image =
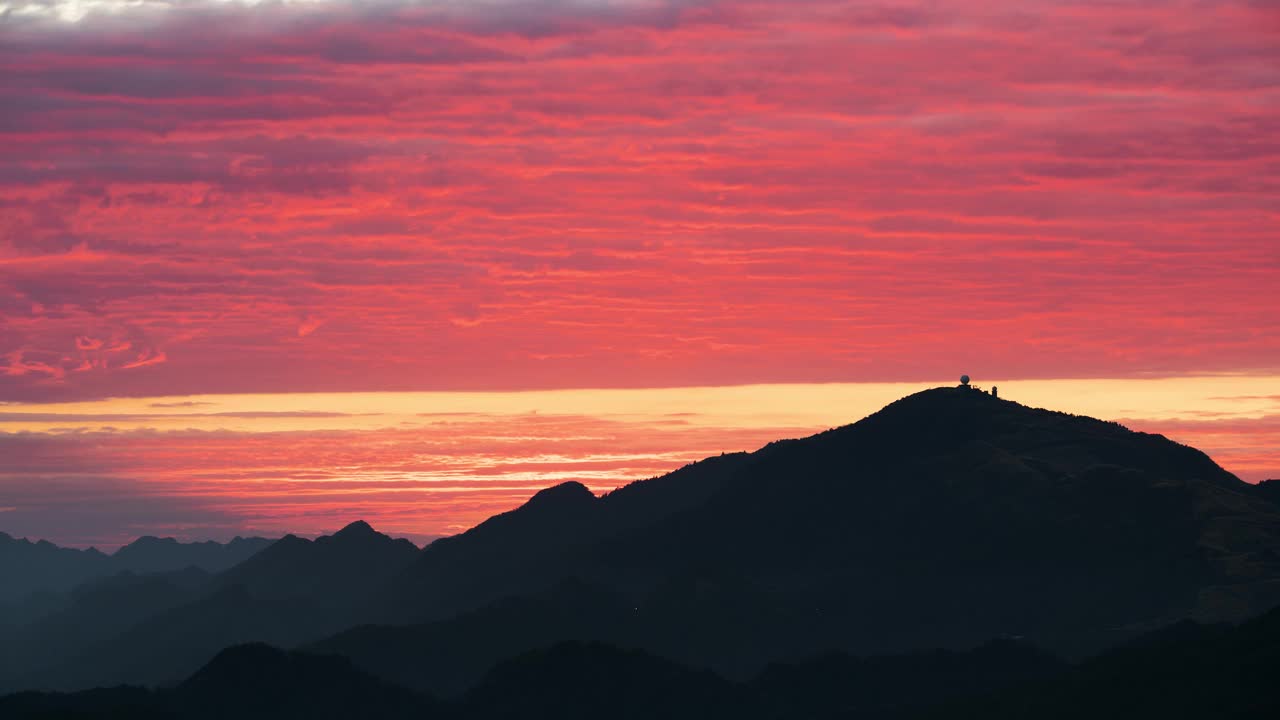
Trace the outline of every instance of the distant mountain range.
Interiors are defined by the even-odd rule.
[[[235,566],[214,575],[193,569],[180,573],[126,574],[86,585],[64,596],[64,608],[0,635],[0,689],[31,687],[77,688],[131,682],[160,683],[179,680],[227,645],[253,641],[290,645],[340,630],[367,614],[367,588],[380,586],[415,560],[420,550],[407,540],[395,540],[374,531],[364,522],[355,522],[335,534],[311,541],[288,534]]]
[[[214,542],[181,543],[174,539],[144,536],[108,555],[92,548],[85,550],[59,547],[45,540],[34,542],[0,532],[0,576],[6,580],[0,587],[0,605],[21,601],[36,593],[65,591],[88,581],[122,572],[145,573],[176,571],[192,567],[209,572],[220,572],[245,560],[274,541],[262,537],[236,538],[225,544]]]
[[[576,482],[543,490],[523,506],[421,550],[358,523],[316,542],[289,536],[220,571],[121,576],[59,595],[60,614],[28,621],[0,636],[0,688],[84,688],[124,683],[169,685],[193,674],[223,647],[259,641],[347,659],[356,695],[384,685],[400,688],[386,696],[401,711],[425,698],[441,713],[468,712],[470,717],[507,717],[514,711],[494,685],[519,676],[495,674],[498,662],[572,642],[575,649],[548,656],[551,667],[584,662],[582,653],[603,653],[599,663],[637,663],[683,688],[685,672],[701,677],[687,690],[743,698],[755,709],[763,701],[739,687],[765,681],[770,665],[808,663],[823,653],[864,656],[959,652],[1011,637],[1070,659],[1087,657],[1179,622],[1238,623],[1280,604],[1280,502],[1273,483],[1249,486],[1196,450],[1112,423],[1027,407],[968,388],[938,388],[906,397],[859,422],[800,440],[777,441],[755,452],[717,456],[598,497]],[[167,693],[130,696],[147,706],[188,709],[181,685]],[[259,649],[255,662],[282,657]]]

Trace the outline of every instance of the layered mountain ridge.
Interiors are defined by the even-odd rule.
[[[171,537],[142,536],[109,555],[91,547],[83,550],[60,547],[45,540],[32,541],[0,532],[0,575],[7,581],[0,586],[0,603],[20,601],[35,593],[61,592],[89,581],[123,572],[140,573],[171,572],[193,567],[207,572],[216,573],[234,566],[271,544],[274,540],[258,537],[236,537],[226,543],[211,541],[183,543]]]
[[[792,663],[775,663],[748,680],[736,682],[636,650],[589,642],[561,642],[500,661],[466,694],[448,701],[392,684],[364,672],[343,658],[251,644],[227,648],[179,684],[158,690],[122,687],[67,694],[27,692],[0,698],[0,716],[14,720],[60,717],[94,720],[112,718],[194,720],[234,717],[246,720],[409,719],[491,720],[542,717],[569,720],[675,718],[737,718],[741,720],[936,720],[962,718],[1095,718],[1123,720],[1137,716],[1193,720],[1206,717],[1240,720],[1274,717],[1280,709],[1280,692],[1272,673],[1280,654],[1280,609],[1235,627],[1201,625],[1187,621],[1073,666],[1015,641],[997,641],[966,652],[933,651],[882,657],[854,657],[834,652]]]
[[[774,442],[752,453],[726,453],[597,497],[578,482],[540,491],[524,505],[420,551],[358,522],[316,542],[288,536],[227,571],[214,575],[191,598],[147,616],[24,683],[70,688],[123,682],[150,684],[175,681],[228,644],[262,641],[345,656],[362,672],[433,695],[455,697],[469,691],[498,660],[566,640],[610,643],[741,680],[773,662],[798,660],[825,651],[872,654],[971,648],[999,637],[1019,637],[1067,656],[1082,657],[1180,619],[1234,623],[1280,603],[1280,508],[1269,490],[1241,482],[1194,449],[1112,423],[1024,406],[968,388],[935,388],[901,399],[859,422],[802,439]]]
[[[406,539],[392,539],[359,520],[331,536],[310,540],[288,534],[235,566],[213,575],[193,568],[180,573],[125,574],[78,588],[67,607],[0,636],[0,690],[27,687],[77,688],[133,682],[154,684],[175,681],[197,668],[217,650],[236,643],[259,641],[290,645],[337,631],[366,616],[369,588],[380,586],[415,559],[420,550]]]

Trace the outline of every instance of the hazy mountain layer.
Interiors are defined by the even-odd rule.
[[[0,604],[20,602],[34,593],[64,591],[91,580],[123,572],[145,573],[175,571],[193,567],[212,573],[225,570],[245,560],[275,541],[258,537],[243,538],[237,537],[224,544],[211,541],[182,544],[173,538],[141,537],[109,555],[92,548],[85,550],[62,548],[43,540],[35,542],[25,539],[17,539],[0,531],[0,576],[6,580],[0,584]]]
[[[176,582],[174,574],[119,577],[75,591],[80,600],[42,621],[11,631],[3,644],[0,688],[46,687],[79,688],[126,683],[162,683],[175,681],[196,669],[218,650],[236,643],[259,641],[290,645],[342,629],[366,614],[370,589],[380,587],[417,557],[419,549],[407,540],[395,540],[377,532],[361,521],[335,534],[312,541],[289,535],[224,573]]]
[[[125,687],[63,695],[29,692],[0,698],[0,715],[8,720],[61,717],[95,720],[105,718],[256,719],[487,720],[554,717],[563,720],[621,720],[734,718],[738,720],[933,720],[1027,718],[1134,718],[1251,720],[1274,717],[1280,710],[1280,684],[1274,683],[1274,669],[1280,661],[1280,613],[1279,609],[1235,628],[1182,623],[1143,637],[1128,645],[1072,667],[1017,642],[992,643],[968,652],[935,651],[864,659],[836,653],[792,663],[775,664],[746,682],[734,682],[644,653],[595,643],[562,642],[500,662],[465,696],[446,702],[378,680],[339,657],[282,651],[261,644],[227,649],[185,681],[159,692]]]

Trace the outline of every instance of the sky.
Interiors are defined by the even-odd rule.
[[[327,532],[356,517],[419,540],[459,531],[557,481],[576,478],[601,491],[714,454],[854,421],[895,397],[969,373],[1033,404],[1091,413],[1198,446],[1248,481],[1280,476],[1280,5],[1265,0],[1163,1],[531,0],[312,2],[0,0],[0,530],[69,544],[111,546],[150,531],[192,539],[248,532]]]

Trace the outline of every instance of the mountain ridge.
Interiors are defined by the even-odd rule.
[[[225,543],[213,541],[181,542],[171,537],[142,536],[108,554],[94,548],[80,549],[62,547],[43,539],[34,541],[0,532],[0,575],[8,581],[0,587],[0,603],[20,601],[36,593],[63,592],[83,583],[123,572],[145,573],[179,571],[191,566],[213,573],[229,569],[275,541],[267,538],[238,536]]]
[[[1020,636],[1076,658],[1182,618],[1236,621],[1280,602],[1280,508],[1196,450],[1110,422],[1028,407],[970,389],[938,388],[908,396],[855,423],[803,438],[775,441],[751,453],[723,454],[596,496],[578,482],[543,489],[521,506],[421,549],[382,535],[361,520],[315,542],[290,535],[213,580],[215,594],[152,619],[90,654],[74,676],[87,683],[110,656],[134,657],[111,682],[156,682],[231,643],[260,640],[342,654],[364,671],[433,692],[462,693],[498,660],[558,639],[605,642],[645,650],[668,660],[742,679],[769,664],[828,650],[874,655],[938,647],[961,650],[999,637]],[[192,653],[166,660],[167,638],[188,637]]]
[[[337,656],[279,649],[258,643],[228,647],[173,687],[150,690],[124,686],[69,694],[26,692],[0,697],[0,715],[17,720],[58,717],[210,720],[228,717],[268,720],[332,718],[493,720],[552,716],[566,720],[735,717],[745,720],[831,720],[854,717],[870,720],[936,720],[960,718],[1131,718],[1135,715],[1182,719],[1209,717],[1243,720],[1271,717],[1280,709],[1280,691],[1271,672],[1280,656],[1280,612],[1280,608],[1236,626],[1203,626],[1188,621],[1077,664],[1064,663],[1024,644],[1006,640],[959,652],[937,650],[903,655],[858,658],[834,652],[770,666],[751,678],[736,682],[635,649],[592,642],[562,641],[502,659],[465,695],[444,700],[379,679]]]
[[[265,641],[288,645],[345,628],[348,618],[361,616],[366,592],[417,556],[419,549],[410,542],[380,534],[361,520],[330,536],[309,540],[289,534],[221,573],[207,574],[200,581],[140,597],[136,604],[150,609],[146,614],[102,617],[94,623],[98,608],[83,604],[7,635],[8,651],[0,655],[0,688],[13,688],[25,683],[48,687],[71,688],[128,683],[164,683],[193,668],[219,649],[238,642]],[[164,573],[113,579],[121,587],[116,595],[124,596],[167,579]],[[46,638],[59,635],[59,657],[42,652]],[[57,628],[90,625],[77,636],[65,637]]]
[[[965,388],[936,388],[905,397],[859,421],[805,438],[772,442],[753,453],[712,458],[576,505],[544,533],[535,502],[495,517],[470,531],[429,545],[390,593],[401,604],[393,622],[441,621],[505,597],[542,594],[571,577],[619,593],[651,626],[614,629],[598,639],[610,642],[642,635],[645,648],[676,660],[741,676],[776,654],[785,657],[820,649],[819,642],[858,652],[903,652],[931,642],[959,648],[1003,635],[1028,635],[1068,655],[1083,655],[1184,616],[1202,620],[1239,619],[1280,602],[1280,517],[1276,507],[1197,450],[1107,421],[1030,407]],[[680,475],[671,497],[640,513],[635,499]],[[678,497],[684,487],[697,488],[695,499]],[[320,644],[328,651],[343,652],[341,644]]]

